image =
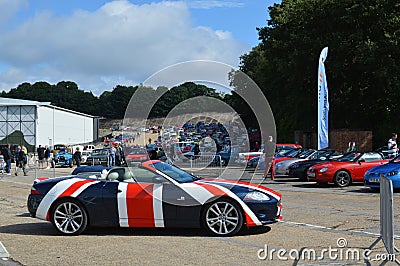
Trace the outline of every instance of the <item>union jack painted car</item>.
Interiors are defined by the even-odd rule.
[[[203,228],[211,234],[222,236],[230,236],[236,234],[244,225],[248,227],[259,226],[276,222],[282,219],[281,214],[282,207],[280,194],[263,186],[245,182],[217,179],[201,179],[186,172],[179,168],[153,159],[128,168],[120,167],[112,168],[104,179],[99,178],[81,177],[75,175],[48,179],[37,180],[32,187],[28,200],[28,209],[32,216],[52,222],[56,229],[61,233],[67,235],[76,235],[81,233],[89,226],[138,227],[167,227]]]

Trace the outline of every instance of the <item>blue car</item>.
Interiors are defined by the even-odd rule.
[[[393,188],[396,189],[400,188],[400,156],[397,156],[397,157],[385,164],[374,167],[368,170],[364,175],[364,184],[365,186],[370,188],[376,190],[380,188],[380,175],[382,174],[391,180],[392,180]]]
[[[73,156],[71,153],[67,152],[67,149],[61,149],[54,157],[54,163],[55,165],[66,166],[72,167],[73,165]]]

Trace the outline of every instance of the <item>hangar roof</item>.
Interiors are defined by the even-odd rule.
[[[28,100],[19,99],[9,98],[0,97],[0,106],[41,106],[45,107],[59,110],[80,115],[93,118],[99,118],[98,116],[94,116],[87,114],[86,114],[72,110],[66,109],[64,108],[51,105],[51,102],[43,102]]]
[[[22,106],[43,105],[49,105],[52,103],[50,102],[41,102],[28,100],[16,99],[10,98],[6,98],[0,97],[0,106],[11,106],[15,105]]]

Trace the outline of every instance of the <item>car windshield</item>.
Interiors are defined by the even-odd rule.
[[[92,178],[96,179],[101,178],[101,172],[81,172],[75,175],[77,175],[77,176],[85,178]]]
[[[287,157],[294,157],[301,153],[304,150],[300,149],[294,148],[296,149],[292,149],[288,151],[286,150],[282,150],[285,152],[280,152],[279,154],[284,156]]]
[[[326,158],[330,156],[331,152],[329,151],[324,150],[320,150],[318,151],[313,155],[311,159],[317,159]]]
[[[315,150],[308,150],[304,151],[301,153],[300,154],[298,157],[302,159],[306,158],[315,152],[313,151]]]
[[[157,162],[152,164],[153,167],[159,171],[167,175],[175,180],[180,183],[187,183],[195,181],[201,179],[197,177],[190,174],[175,166],[171,165],[161,162]]]
[[[347,154],[346,154],[338,159],[337,160],[337,161],[342,162],[353,162],[357,160],[362,154],[363,153],[357,152],[352,152]]]

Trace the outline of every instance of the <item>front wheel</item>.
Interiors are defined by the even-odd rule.
[[[341,170],[343,171],[338,171],[335,175],[334,179],[334,183],[339,187],[344,187],[349,186],[351,182],[351,178],[350,174],[346,171]]]
[[[202,216],[202,220],[203,226],[210,234],[218,236],[231,236],[236,234],[241,228],[243,224],[243,216],[240,208],[237,203],[232,200],[228,199],[220,199],[207,205],[203,212]]]
[[[76,200],[69,198],[67,199],[63,199],[56,203],[56,205],[52,208],[51,215],[51,221],[58,231],[66,235],[78,235],[86,229],[88,221],[86,212],[82,205]]]

